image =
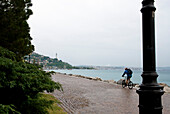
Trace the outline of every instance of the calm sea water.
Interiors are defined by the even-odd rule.
[[[71,74],[86,76],[91,77],[99,77],[104,80],[113,80],[117,81],[123,78],[121,77],[124,71],[125,70],[120,69],[110,70],[90,70],[78,69],[74,69],[72,70],[53,70],[53,71],[62,73]],[[170,70],[158,70],[157,72],[159,76],[158,79],[158,83],[165,83],[169,85],[170,87]],[[141,74],[142,74],[142,70],[133,70],[133,77],[131,79],[134,83],[138,83],[140,84],[142,83],[142,79]]]

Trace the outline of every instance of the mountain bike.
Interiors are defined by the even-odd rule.
[[[124,89],[127,85],[128,87],[130,89],[134,88],[133,87],[133,82],[129,80],[128,83],[129,84],[126,84],[126,82],[127,76],[123,76],[126,78],[123,80],[122,81],[122,86]]]

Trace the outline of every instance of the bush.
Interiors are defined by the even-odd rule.
[[[7,112],[5,113],[9,113],[12,111],[16,112],[14,113],[30,114],[34,113],[43,114],[47,113],[46,109],[49,108],[52,103],[53,102],[42,99],[40,93],[45,91],[49,92],[53,92],[55,89],[62,90],[62,87],[60,83],[57,83],[51,80],[51,72],[46,73],[46,72],[42,70],[39,66],[36,66],[32,64],[21,62],[17,62],[13,57],[7,56],[10,52],[12,54],[11,55],[15,56],[15,54],[5,49],[5,53],[2,54],[0,50],[0,92],[1,90],[0,99],[0,109],[2,109]]]

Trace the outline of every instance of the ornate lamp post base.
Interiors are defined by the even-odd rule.
[[[157,83],[153,82],[157,77],[158,76],[156,72],[151,72],[149,73],[143,72],[142,76],[143,78],[143,80],[150,80],[151,82],[151,79],[153,83],[147,83],[150,81],[145,82],[145,84],[141,84],[140,87],[140,89],[136,91],[139,95],[139,114],[162,114],[162,109],[163,109],[161,101],[161,96],[164,94],[163,87],[158,85]]]

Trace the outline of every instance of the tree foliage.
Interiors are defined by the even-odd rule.
[[[40,93],[45,91],[49,92],[53,92],[56,89],[61,90],[62,88],[60,83],[57,83],[51,80],[51,72],[46,73],[45,71],[41,70],[41,68],[32,64],[26,63],[20,61],[20,62],[15,61],[15,54],[12,52],[0,47],[0,92],[1,90],[0,99],[0,107],[1,113],[4,111],[10,112],[12,111],[16,113],[20,113],[29,114],[36,113],[42,114],[47,113],[47,108],[49,108],[52,103],[51,101],[48,101],[42,98]],[[13,55],[14,56],[9,56],[9,55]]]
[[[41,93],[45,91],[48,92],[52,92],[56,89],[60,90],[62,89],[61,84],[56,82],[52,81],[51,76],[51,72],[47,73],[41,69],[41,67],[31,64],[22,62],[22,58],[26,55],[30,54],[34,49],[34,47],[31,43],[30,29],[27,21],[29,17],[32,13],[31,9],[29,9],[32,5],[30,0],[0,0],[0,92],[1,90],[0,99],[0,114],[43,114],[47,113],[47,108],[51,107],[52,101],[41,98]]]
[[[29,16],[33,14],[31,9],[29,9],[32,4],[31,5],[31,0],[1,0],[0,3],[0,46],[1,46],[10,50],[17,54],[16,57],[17,60],[21,60],[24,56],[30,53],[34,50],[34,46],[31,43],[32,38],[31,37],[29,31],[30,33],[30,29],[28,24],[27,21],[29,17]]]

